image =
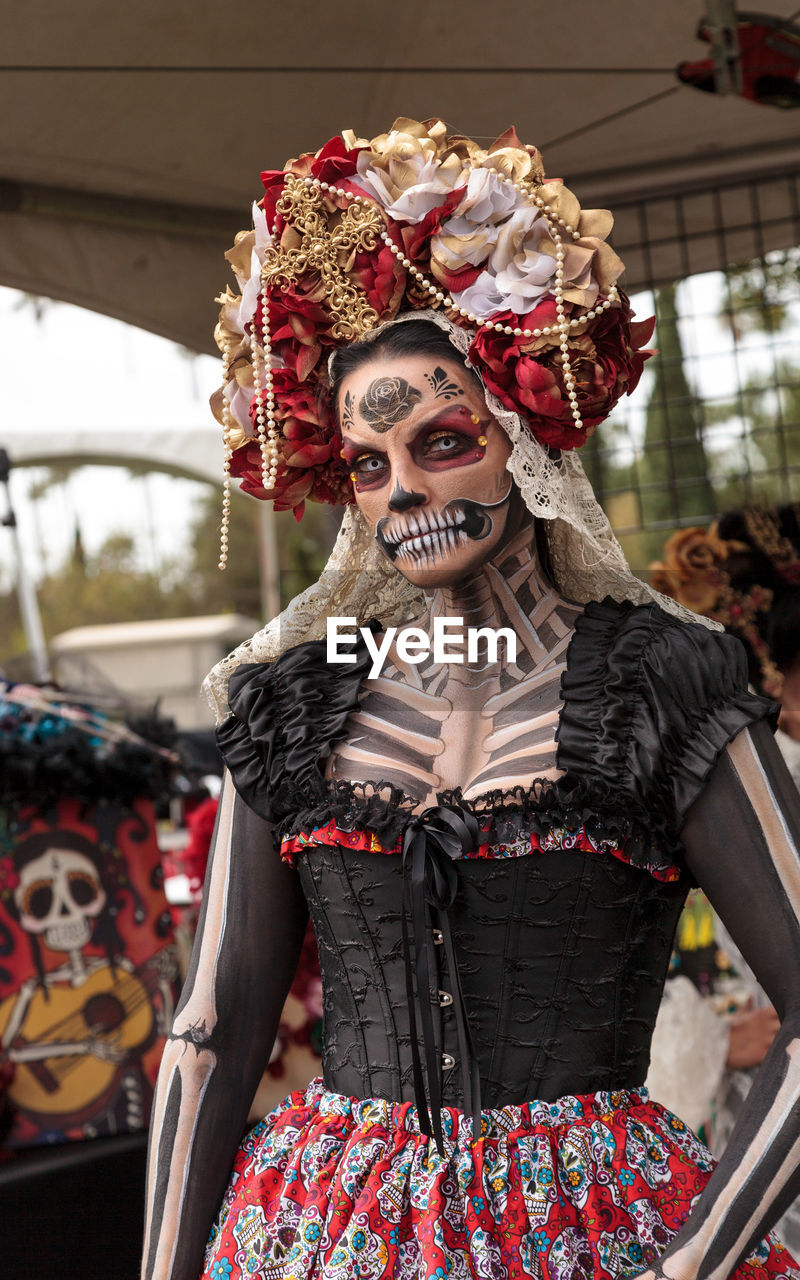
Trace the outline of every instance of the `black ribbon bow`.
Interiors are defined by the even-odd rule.
[[[475,817],[460,808],[434,805],[412,819],[406,829],[402,848],[403,870],[403,942],[412,1054],[414,1091],[421,1132],[435,1139],[439,1154],[444,1155],[442,1123],[442,1058],[437,1052],[430,991],[439,987],[431,982],[431,959],[432,929],[437,926],[441,931],[452,990],[459,1048],[464,1110],[472,1115],[473,1136],[476,1142],[481,1132],[480,1075],[473,1047],[448,914],[459,887],[456,861],[478,846],[480,830]],[[425,1071],[424,1076],[417,1025],[421,1027]]]

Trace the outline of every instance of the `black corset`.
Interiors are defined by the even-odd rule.
[[[647,1073],[650,1041],[668,966],[674,931],[685,893],[685,883],[665,884],[609,855],[557,850],[518,857],[457,860],[458,889],[448,915],[474,1054],[479,1068],[482,1107],[500,1107],[536,1099],[551,1101],[562,1095],[641,1085]],[[397,1101],[415,1101],[409,1003],[406,996],[403,927],[403,870],[400,856],[318,846],[300,855],[298,866],[317,937],[324,990],[323,1072],[327,1088],[358,1098],[375,1096]],[[430,1001],[438,1056],[443,1054],[442,1101],[447,1105],[464,1106],[452,976],[431,927]]]

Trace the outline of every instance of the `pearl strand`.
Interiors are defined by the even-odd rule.
[[[230,406],[225,392],[229,380],[231,352],[230,344],[226,340],[223,351],[223,373],[222,428],[224,452],[223,469],[223,487],[222,516],[220,528],[220,550],[218,569],[224,572],[228,557],[231,498],[231,475],[230,470],[232,451],[230,442],[231,420]]]
[[[262,279],[262,327],[265,381],[262,393],[258,363],[258,345],[254,331],[251,335],[252,365],[256,408],[257,434],[261,457],[261,475],[263,487],[267,490],[273,489],[276,483],[278,467],[278,432],[274,415],[275,406],[268,307],[268,294],[266,280]]]
[[[568,339],[570,331],[569,320],[565,316],[563,289],[564,249],[562,238],[555,225],[546,218],[550,233],[556,245],[555,297],[562,366],[565,386],[575,427],[579,429],[582,427],[582,419],[577,402],[577,394],[575,390],[575,381],[570,360]]]
[[[445,309],[452,310],[461,315],[467,321],[483,328],[491,329],[509,336],[529,338],[536,338],[549,335],[560,331],[560,325],[529,329],[511,326],[488,320],[482,321],[473,313],[455,303],[451,295],[444,293],[439,286],[429,281],[422,271],[414,265],[391,238],[388,232],[382,231],[381,238],[403,267],[418,280],[435,301],[443,302]],[[594,308],[577,317],[570,318],[566,323],[570,329],[575,329],[609,309],[619,298],[616,286],[612,285],[606,298]]]
[[[381,238],[405,270],[410,273],[435,302],[461,315],[468,323],[509,336],[529,339],[558,335],[565,387],[575,428],[580,430],[583,426],[569,353],[569,334],[610,308],[620,298],[615,284],[611,286],[606,299],[579,317],[567,318],[564,305],[563,282],[565,253],[561,229],[575,241],[580,240],[580,232],[554,213],[541,196],[532,191],[525,181],[514,181],[495,171],[499,180],[516,189],[542,213],[556,248],[555,296],[557,320],[555,325],[531,329],[506,325],[488,320],[482,321],[473,313],[455,303],[451,295],[429,280],[393,240],[385,227],[380,233]],[[353,202],[371,205],[372,201],[347,189],[307,175],[302,181],[306,184]]]

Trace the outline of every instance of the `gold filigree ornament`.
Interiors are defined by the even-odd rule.
[[[280,246],[267,249],[262,269],[263,287],[277,287],[285,291],[307,273],[317,274],[325,294],[325,305],[333,318],[331,336],[338,341],[353,341],[377,326],[380,316],[369,304],[364,293],[347,275],[354,253],[373,251],[386,223],[375,202],[357,200],[344,209],[337,222],[331,223],[322,187],[311,181],[288,176],[285,190],[277,202],[276,211],[299,238],[299,243],[285,245],[286,233],[282,236]]]

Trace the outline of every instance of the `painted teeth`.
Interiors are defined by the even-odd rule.
[[[418,517],[406,517],[400,523],[384,536],[385,541],[394,547],[399,547],[402,543],[413,547],[421,536],[443,534],[450,530],[459,528],[465,521],[465,513],[459,510],[454,513],[444,512],[436,517],[420,512]]]
[[[407,539],[400,544],[396,556],[428,565],[437,557],[455,550],[460,546],[465,545],[468,540],[466,535],[462,530],[451,528],[449,529],[437,529],[430,533]]]

